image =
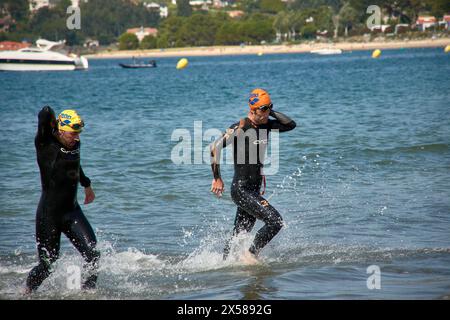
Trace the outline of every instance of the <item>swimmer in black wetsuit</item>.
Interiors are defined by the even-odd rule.
[[[234,143],[234,168],[235,172],[231,189],[231,195],[234,202],[238,207],[234,225],[233,237],[243,231],[250,232],[258,218],[266,224],[256,233],[253,243],[243,258],[249,263],[256,263],[256,258],[263,247],[279,232],[283,225],[282,217],[274,207],[270,205],[268,201],[261,196],[260,191],[262,183],[265,179],[262,173],[263,159],[269,138],[269,132],[276,129],[280,132],[289,131],[296,127],[296,123],[284,114],[274,111],[269,94],[261,89],[254,89],[251,94],[249,100],[250,111],[248,117],[232,125],[220,138],[210,145],[211,155],[211,164],[214,177],[212,184],[211,191],[220,197],[224,190],[224,186],[220,173],[220,156],[222,148]],[[224,260],[228,257],[231,239],[227,243],[224,250]],[[276,120],[269,119],[270,115]]]
[[[95,195],[91,187],[90,179],[85,176],[80,164],[80,146],[79,135],[84,125],[83,121],[74,110],[64,110],[56,120],[54,111],[47,105],[39,113],[38,117],[39,121],[37,134],[35,138],[35,145],[37,153],[37,161],[40,169],[42,192],[36,214],[36,237],[39,260],[39,264],[31,270],[27,278],[25,294],[36,290],[51,273],[51,265],[57,260],[59,253],[61,232],[65,234],[85,259],[86,263],[84,267],[89,274],[83,284],[83,289],[92,289],[96,287],[97,273],[97,266],[100,255],[96,248],[96,238],[92,228],[83,213],[77,201],[78,182],[85,188],[85,205],[94,201]]]

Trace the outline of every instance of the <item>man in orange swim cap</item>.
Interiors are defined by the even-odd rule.
[[[265,178],[262,172],[265,151],[269,140],[269,133],[272,129],[281,132],[290,131],[296,127],[296,123],[284,114],[273,110],[273,106],[270,96],[267,91],[258,88],[252,91],[248,99],[249,112],[247,117],[234,124],[217,140],[210,145],[211,155],[211,164],[214,178],[212,182],[211,191],[220,197],[225,189],[220,173],[220,154],[222,149],[230,144],[234,144],[234,168],[235,172],[231,189],[231,195],[234,202],[237,206],[237,210],[232,238],[242,232],[250,232],[257,219],[262,220],[265,224],[256,234],[252,245],[242,258],[245,263],[253,264],[257,262],[256,258],[263,247],[279,232],[283,225],[282,217],[274,207],[270,205],[268,201],[261,196],[260,190],[263,183],[265,188]],[[224,248],[224,260],[229,256],[231,238]],[[269,119],[270,115],[275,119]]]
[[[254,123],[258,124],[262,124],[267,123],[270,112],[273,107],[270,96],[265,90],[257,88],[252,91],[249,97],[248,103],[250,110],[249,117]]]

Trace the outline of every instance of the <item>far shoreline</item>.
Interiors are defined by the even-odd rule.
[[[295,53],[308,53],[312,50],[333,48],[331,49],[340,49],[344,52],[349,51],[371,50],[380,49],[380,50],[410,48],[419,48],[442,47],[443,49],[450,44],[450,37],[444,37],[446,38],[419,40],[399,40],[385,41],[357,42],[316,43],[289,45],[272,45],[236,46],[189,47],[185,48],[154,49],[148,50],[127,50],[105,51],[94,54],[88,54],[83,56],[90,59],[109,59],[130,58],[134,57],[138,58],[159,57],[184,57],[207,56],[246,55],[282,54]]]

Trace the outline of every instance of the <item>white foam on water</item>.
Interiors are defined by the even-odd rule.
[[[36,294],[31,295],[30,299],[67,299],[162,298],[182,293],[208,289],[208,284],[203,279],[214,275],[201,275],[210,272],[240,272],[245,271],[247,266],[240,258],[253,242],[254,234],[260,226],[256,225],[252,233],[243,233],[233,238],[228,259],[224,261],[222,254],[225,237],[229,237],[219,230],[221,226],[211,225],[200,240],[200,245],[192,250],[188,255],[164,256],[146,253],[144,250],[131,247],[121,251],[117,250],[114,245],[107,241],[99,241],[98,245],[101,255],[99,266],[99,289],[87,292],[67,287],[68,268],[78,266],[83,274],[83,257],[73,248],[64,252],[54,265],[52,274],[43,284]],[[431,248],[427,249],[413,248],[385,248],[357,245],[321,242],[299,236],[295,222],[288,228],[283,228],[280,235],[263,250],[259,258],[263,265],[273,268],[297,268],[301,266],[359,264],[378,262],[390,262],[395,258],[402,258],[420,254],[449,253],[450,248]],[[2,278],[0,285],[0,298],[21,299],[26,276],[37,261],[28,262],[29,259],[19,256],[15,264],[4,263],[0,265],[0,274]],[[189,231],[184,233],[187,240],[199,240]]]
[[[99,289],[87,292],[79,289],[67,288],[68,267],[78,266],[83,274],[83,258],[75,251],[65,252],[53,266],[54,272],[42,285],[36,294],[26,297],[22,296],[26,275],[36,263],[20,265],[0,265],[0,274],[7,276],[0,283],[0,297],[8,299],[119,299],[125,298],[150,299],[161,298],[208,289],[207,283],[194,279],[205,279],[204,272],[234,272],[241,273],[248,267],[239,259],[253,242],[253,234],[244,233],[234,238],[231,244],[231,251],[227,260],[222,260],[222,251],[216,249],[220,243],[215,233],[211,233],[204,238],[201,245],[185,257],[171,257],[164,259],[152,254],[148,254],[135,248],[129,248],[124,251],[116,251],[109,242],[99,242],[99,248],[102,253],[99,272]],[[275,269],[280,266],[294,269],[301,265],[310,266],[357,264],[372,263],[373,261],[390,263],[394,258],[405,258],[415,255],[427,255],[450,252],[449,248],[408,249],[390,248],[380,248],[354,245],[350,246],[321,243],[305,243],[301,246],[292,241],[273,247],[265,248],[264,253],[260,258],[263,265]]]
[[[28,264],[22,265],[13,264],[9,265],[0,265],[0,275],[3,274],[9,274],[13,273],[20,274],[27,274],[33,268],[34,264]]]
[[[217,245],[216,245],[219,239],[214,240],[212,235],[207,236],[206,241],[203,241],[199,248],[195,249],[188,257],[177,264],[176,268],[184,272],[201,272],[220,269],[222,268],[246,265],[239,259],[250,246],[253,240],[253,235],[247,233],[243,233],[233,238],[230,244],[230,252],[227,259],[223,261],[223,252],[216,249]]]
[[[128,248],[127,251],[119,252],[115,252],[102,256],[99,271],[110,272],[114,274],[123,274],[131,272],[145,271],[160,270],[166,266],[166,262],[158,258],[158,256],[150,254],[146,254],[143,252],[135,248]]]
[[[0,266],[0,274],[6,274],[13,273],[24,274],[30,272],[30,271],[32,267],[25,267],[13,265],[11,266]]]
[[[106,241],[101,241],[97,244],[101,254],[99,266],[99,279],[98,283],[106,285],[106,291],[114,291],[120,296],[120,292],[126,293],[126,296],[149,291],[150,284],[145,281],[139,281],[143,274],[146,278],[154,273],[163,272],[167,266],[167,262],[160,259],[155,255],[145,253],[135,248],[129,248],[125,251],[118,252],[114,249],[112,244]],[[79,270],[82,284],[85,273],[83,269],[84,259],[75,249],[71,248],[70,250],[62,253],[59,258],[52,266],[52,273],[43,283],[37,292],[29,297],[33,299],[58,299],[101,298],[101,290],[85,291],[72,286],[68,282],[69,277],[74,275],[74,270]],[[24,289],[27,276],[31,269],[38,264],[37,260],[30,263],[23,264],[0,265],[0,274],[4,280],[0,284],[0,297],[16,299],[27,298],[21,294]],[[106,298],[111,297],[109,293]]]

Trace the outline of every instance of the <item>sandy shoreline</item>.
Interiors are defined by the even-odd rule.
[[[201,47],[140,50],[100,52],[96,54],[84,55],[90,59],[124,58],[139,57],[181,57],[204,56],[238,55],[269,54],[294,53],[306,53],[316,49],[331,48],[340,49],[344,51],[384,49],[416,48],[435,47],[440,47],[444,48],[450,44],[450,38],[442,38],[437,39],[394,41],[375,41],[362,43],[360,42],[342,42],[330,44],[326,43],[319,43],[292,45],[280,45],[234,46],[223,46]]]

